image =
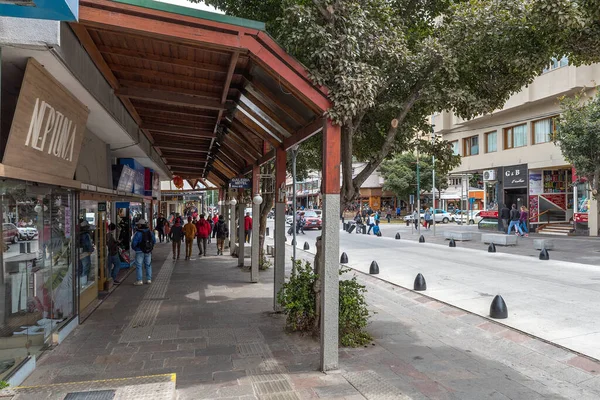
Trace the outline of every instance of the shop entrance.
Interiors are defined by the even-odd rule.
[[[512,204],[516,204],[518,210],[522,206],[527,206],[527,188],[518,188],[516,189],[505,189],[504,194],[504,198],[506,206],[510,209]]]

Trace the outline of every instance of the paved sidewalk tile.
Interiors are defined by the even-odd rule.
[[[249,274],[237,269],[237,260],[226,257],[209,256],[190,261],[180,260],[171,265],[168,245],[157,244],[152,262],[157,282],[162,282],[155,290],[147,286],[134,287],[132,275],[81,325],[60,345],[44,354],[25,385],[45,385],[56,383],[123,378],[176,373],[178,399],[371,399],[375,400],[396,399],[600,399],[600,386],[595,362],[531,338],[482,318],[364,275],[357,278],[368,289],[367,300],[374,313],[369,328],[375,340],[367,346],[355,349],[340,349],[340,371],[324,374],[319,372],[319,344],[313,337],[284,332],[285,316],[272,313],[273,270],[261,271],[259,284],[249,284]],[[209,254],[215,254],[213,243],[209,248]],[[134,328],[131,321],[145,325]]]

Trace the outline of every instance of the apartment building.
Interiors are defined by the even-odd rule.
[[[462,156],[461,165],[451,173],[458,176],[481,175],[480,185],[483,190],[482,206],[486,209],[496,208],[501,204],[525,205],[529,210],[533,227],[549,223],[573,223],[578,231],[587,233],[589,215],[590,197],[588,185],[577,178],[576,172],[564,158],[559,147],[553,143],[552,139],[556,129],[555,119],[560,113],[559,97],[571,96],[583,90],[593,94],[594,88],[600,80],[600,64],[577,67],[568,64],[568,59],[564,58],[559,60],[553,59],[550,65],[533,82],[511,97],[502,108],[490,114],[478,116],[470,120],[464,120],[450,112],[445,111],[432,116],[434,131],[452,144],[455,153]],[[596,218],[589,223],[595,227],[590,231],[597,232]]]

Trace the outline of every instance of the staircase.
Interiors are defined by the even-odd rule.
[[[538,234],[548,235],[565,236],[569,236],[574,233],[574,229],[572,224],[566,223],[549,223],[551,224],[546,224],[539,227],[537,231]]]

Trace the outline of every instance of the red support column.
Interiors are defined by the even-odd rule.
[[[323,212],[323,223],[321,247],[322,283],[321,325],[320,336],[321,347],[320,351],[322,371],[338,369],[339,311],[339,269],[340,191],[341,134],[341,127],[333,124],[330,120],[325,120],[323,131]]]

